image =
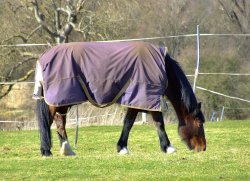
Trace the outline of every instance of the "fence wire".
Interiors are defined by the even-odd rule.
[[[122,124],[123,118],[125,114],[125,110],[118,107],[113,107],[112,109],[102,112],[98,110],[94,110],[81,105],[79,116],[79,125],[109,125]],[[34,111],[29,118],[23,117],[19,117],[19,113],[15,113],[14,117],[9,119],[5,121],[0,118],[0,131],[3,124],[14,124],[18,125],[18,129],[22,127],[24,122],[29,127],[33,127],[37,128],[37,123],[35,113]],[[185,34],[187,35],[165,36],[140,38],[130,39],[119,40],[115,40],[105,41],[108,42],[134,41],[156,40],[161,39],[170,39],[186,37],[196,37],[198,34]],[[222,96],[228,98],[246,102],[250,102],[249,100],[238,97],[228,95],[201,87],[196,85],[196,88],[202,91],[214,94],[218,96]],[[211,75],[217,75],[238,76],[249,76],[250,73],[238,73],[204,72],[198,72],[198,75],[202,75],[206,76]],[[0,45],[0,47],[25,47],[42,46],[46,46],[50,47],[54,45],[46,43],[41,43],[39,44],[24,44],[4,45]],[[200,34],[201,37],[212,36],[222,36],[226,37],[230,36],[239,37],[246,37],[250,36],[250,34]],[[74,107],[68,116],[68,121],[69,119],[68,126],[71,127],[75,127],[76,112]],[[35,82],[0,82],[0,85],[6,85],[21,84],[26,83],[31,85]],[[190,74],[186,76],[195,76]],[[15,100],[19,98],[11,98]],[[32,96],[32,89],[30,94]],[[240,109],[239,107],[234,109]],[[140,115],[138,119],[141,119]],[[224,107],[228,110],[229,108]],[[245,109],[250,109],[249,107]],[[92,112],[96,112],[95,114]],[[21,120],[16,120],[19,119]],[[146,118],[149,119],[151,118]]]

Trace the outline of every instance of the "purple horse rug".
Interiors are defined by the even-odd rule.
[[[145,110],[158,111],[162,111],[162,96],[166,90],[167,86],[167,78],[165,68],[165,49],[148,43],[140,42],[77,42],[62,44],[53,47],[41,55],[37,63],[35,81],[35,88],[33,98],[38,99],[43,96],[48,105],[59,106],[78,104],[88,101],[98,107],[105,107],[115,103],[129,107]]]

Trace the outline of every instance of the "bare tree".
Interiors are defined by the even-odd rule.
[[[37,0],[32,0],[31,3],[33,5],[34,13],[36,19],[39,24],[38,28],[43,28],[51,37],[51,38],[56,40],[56,43],[63,43],[68,42],[68,38],[71,33],[74,29],[77,30],[76,26],[77,20],[77,16],[83,8],[86,1],[87,0],[79,0],[75,2],[75,1],[71,0],[67,0],[65,4],[65,7],[61,7],[53,0],[51,0],[51,5],[53,9],[54,13],[54,17],[49,19],[49,20],[54,22],[53,27],[51,27],[49,23],[46,22],[46,19],[48,19],[42,11]]]
[[[19,49],[11,47],[5,47],[1,46],[0,51],[0,82],[18,82],[27,80],[33,73],[34,71],[31,66],[37,57],[36,52],[31,53],[28,49],[23,48]],[[23,6],[20,2],[16,1],[16,2],[4,0],[1,5],[1,9],[0,11],[2,19],[0,21],[1,26],[5,31],[1,32],[0,36],[1,42],[0,40],[0,45],[7,44],[26,43],[32,35],[27,34],[22,32],[22,24],[24,25],[26,21],[28,22],[26,18],[20,19],[17,15],[24,12]],[[12,88],[14,84],[0,84],[0,99],[9,93]]]
[[[102,0],[96,2],[84,0],[19,0],[21,1],[13,0],[4,0],[3,7],[2,8],[6,11],[2,16],[6,19],[1,23],[6,23],[8,18],[11,18],[11,23],[6,25],[7,32],[3,35],[0,35],[1,40],[1,44],[32,43],[47,43],[48,45],[57,44],[73,41],[86,41],[110,39],[126,35],[129,30],[133,28],[132,20],[134,10],[129,13],[126,11],[132,7],[133,7],[133,2],[136,4],[135,0],[130,2],[118,0],[116,0],[109,2]],[[4,82],[11,81],[15,82],[22,80],[27,80],[34,71],[35,60],[46,47],[32,47],[16,48],[11,47],[7,48],[1,48],[0,53],[0,61],[5,61],[1,64],[0,69],[0,81]],[[0,98],[5,96],[10,92],[12,85],[0,85]]]
[[[82,8],[85,2],[86,1],[81,0],[77,1],[77,3],[73,5],[73,1],[66,1],[65,7],[57,7],[56,3],[52,0],[50,4],[54,12],[55,16],[52,24],[51,22],[51,18],[46,18],[50,20],[49,24],[45,20],[45,16],[41,9],[37,0],[30,1],[26,1],[14,2],[8,1],[5,5],[9,10],[9,14],[13,14],[13,15],[25,13],[22,17],[23,18],[27,16],[29,20],[32,19],[32,14],[27,13],[30,8],[34,13],[34,18],[38,22],[38,26],[30,26],[30,23],[22,22],[24,27],[25,26],[29,28],[27,29],[31,29],[30,32],[17,32],[13,35],[9,36],[1,41],[1,44],[27,43],[32,40],[40,40],[36,37],[42,36],[40,35],[47,37],[48,43],[63,43],[68,41],[68,37],[71,32],[75,26],[76,18],[77,14]],[[14,48],[11,47],[7,48],[2,48],[1,50],[0,57],[9,60],[1,67],[5,70],[1,72],[0,81],[3,82],[17,82],[27,80],[34,72],[34,66],[30,66],[36,62],[34,60],[38,58],[39,48]],[[8,94],[11,90],[14,84],[0,84],[0,99]],[[17,28],[19,28],[18,24],[14,23]],[[41,33],[45,30],[45,34]],[[51,25],[55,25],[52,28]],[[39,3],[42,4],[42,1]],[[47,36],[48,33],[49,39]],[[27,63],[29,66],[26,66]],[[18,74],[15,72],[19,72]]]
[[[225,0],[218,0],[218,1],[221,6],[221,8],[233,24],[235,24],[242,33],[249,33],[250,17],[250,6],[249,1],[243,0],[230,0],[232,1]]]

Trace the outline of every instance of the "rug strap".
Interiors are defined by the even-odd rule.
[[[101,104],[101,105],[96,102],[95,101],[91,96],[86,85],[80,76],[78,74],[77,78],[79,81],[86,95],[86,96],[91,104],[99,108],[104,108],[109,106],[117,102],[117,101],[122,95],[126,90],[131,82],[131,80],[128,80],[121,90],[118,93],[111,102],[105,104]]]

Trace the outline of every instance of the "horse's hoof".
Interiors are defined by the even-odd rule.
[[[119,152],[119,155],[128,155],[129,153],[128,149],[126,148],[128,147],[126,147],[122,148]]]
[[[75,152],[73,152],[68,142],[69,141],[66,141],[62,143],[62,148],[61,146],[60,154],[66,156],[75,156],[76,155]]]
[[[52,155],[52,153],[48,150],[41,150],[41,156],[44,157],[51,157]]]
[[[176,151],[176,150],[171,144],[168,148],[167,146],[166,153],[169,154],[177,152]]]

